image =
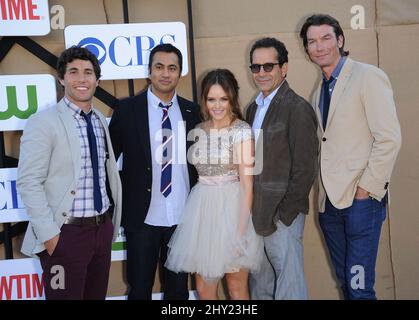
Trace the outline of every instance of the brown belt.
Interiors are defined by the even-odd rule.
[[[109,218],[111,218],[111,216],[110,209],[103,214],[95,216],[89,217],[69,217],[65,220],[64,224],[83,225],[99,225],[103,223]]]

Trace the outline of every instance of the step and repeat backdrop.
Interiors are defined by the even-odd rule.
[[[265,0],[261,11],[260,0],[192,0],[192,10],[196,77],[199,81],[206,71],[216,68],[228,68],[235,74],[240,86],[240,98],[243,109],[257,94],[249,69],[249,52],[254,41],[266,36],[276,37],[285,43],[289,53],[289,69],[287,80],[295,91],[309,101],[321,73],[308,59],[298,35],[299,30],[305,18],[314,13],[328,13],[339,20],[345,32],[346,48],[354,59],[381,67],[388,75],[393,87],[398,116],[402,127],[403,143],[392,177],[390,210],[382,230],[376,273],[376,290],[378,299],[419,299],[419,252],[416,247],[419,242],[419,216],[416,212],[419,204],[419,149],[416,141],[419,134],[419,110],[416,106],[419,99],[419,59],[419,0],[391,0]],[[34,53],[38,49],[44,49],[44,53],[58,56],[64,48],[77,44],[89,48],[101,62],[103,76],[94,104],[109,118],[113,110],[106,105],[114,97],[127,97],[133,85],[135,93],[147,86],[147,63],[150,50],[159,42],[172,42],[184,53],[184,76],[177,89],[182,96],[192,100],[192,64],[188,66],[187,35],[190,31],[187,0],[157,1],[129,0],[129,24],[124,24],[123,0],[0,0],[0,130],[4,136],[6,154],[18,159],[20,134],[29,115],[55,104],[62,93],[55,79],[55,72],[51,64]],[[317,215],[312,204],[304,232],[305,271],[311,299],[341,299],[331,268],[330,260],[318,222]],[[39,278],[35,265],[28,267],[23,258],[9,261],[0,260],[0,299],[39,299]],[[28,219],[16,189],[16,169],[3,167],[0,176],[0,221],[22,221]],[[114,247],[108,296],[121,296],[126,292],[125,265],[123,261],[123,231]],[[159,291],[159,283],[156,279],[155,290]],[[0,244],[0,257],[5,247]],[[21,249],[15,244],[15,251]],[[17,269],[20,262],[23,269]],[[19,237],[13,241],[19,243]],[[129,82],[124,79],[135,79]]]
[[[148,77],[148,60],[150,51],[157,45],[163,43],[171,43],[181,50],[183,57],[183,75],[188,74],[188,60],[186,27],[183,22],[109,24],[85,25],[69,25],[64,29],[65,48],[75,45],[85,47],[96,55],[101,65],[102,73],[101,80],[143,79]],[[0,132],[24,130],[27,119],[33,114],[47,108],[53,107],[57,102],[57,95],[55,74],[22,74],[18,75],[0,75]],[[9,0],[0,2],[0,37],[15,36],[42,36],[50,33],[50,9],[46,0]],[[43,299],[42,270],[38,259],[30,258],[0,260],[0,300],[23,299]],[[17,168],[0,168],[0,223],[10,223],[30,220],[16,188]],[[112,247],[112,261],[126,260],[125,239],[122,227]],[[155,294],[153,298],[159,299],[161,294]],[[118,163],[120,169],[122,159]],[[125,297],[110,297],[116,299]]]

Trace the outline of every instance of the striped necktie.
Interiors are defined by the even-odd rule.
[[[161,179],[161,183],[160,190],[164,197],[168,197],[171,192],[171,188],[172,182],[171,183],[172,171],[172,135],[172,128],[170,120],[168,113],[169,108],[174,104],[171,101],[168,105],[164,105],[161,103],[159,103],[159,107],[163,109],[162,126],[162,160]]]

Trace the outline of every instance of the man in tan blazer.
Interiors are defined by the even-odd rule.
[[[320,67],[324,76],[313,98],[313,106],[317,114],[320,124],[318,132],[321,143],[319,185],[319,220],[345,299],[376,299],[374,288],[375,276],[375,267],[381,227],[386,215],[387,194],[391,175],[401,143],[401,134],[390,82],[385,73],[377,67],[357,62],[348,57],[349,52],[344,51],[345,37],[338,21],[329,15],[314,15],[306,19],[300,33],[306,51],[311,61]]]
[[[120,223],[122,196],[122,189],[105,117],[97,110],[93,108],[92,101],[93,95],[99,82],[100,67],[96,57],[85,48],[71,47],[63,52],[58,60],[57,68],[59,81],[65,90],[65,96],[56,106],[32,115],[27,123],[21,139],[17,184],[18,189],[30,219],[22,247],[22,252],[30,256],[39,257],[43,271],[46,299],[104,299],[106,295],[111,258],[111,244],[118,232]]]

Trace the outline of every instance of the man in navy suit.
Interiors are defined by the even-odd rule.
[[[198,105],[177,95],[175,90],[182,72],[182,53],[171,44],[160,44],[151,51],[149,61],[149,78],[151,83],[147,90],[140,94],[120,101],[114,112],[109,127],[116,158],[123,154],[122,183],[123,187],[122,222],[125,231],[127,244],[127,278],[130,289],[127,299],[151,299],[156,270],[159,259],[163,270],[161,279],[164,299],[188,299],[189,295],[187,284],[188,277],[186,273],[175,273],[163,267],[167,257],[168,243],[180,219],[189,191],[196,182],[197,174],[193,166],[186,162],[186,153],[193,141],[187,141],[187,135],[200,121]]]

